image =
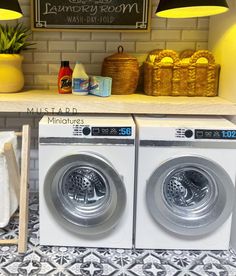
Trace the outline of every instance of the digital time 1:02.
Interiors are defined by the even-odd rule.
[[[221,133],[222,134],[222,138],[229,139],[236,139],[236,130],[222,130]]]

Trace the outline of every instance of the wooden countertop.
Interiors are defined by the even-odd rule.
[[[145,114],[176,114],[221,115],[236,115],[236,104],[224,99],[220,97],[177,97],[159,96],[161,97],[148,96],[143,94],[121,95],[114,95],[104,98],[91,95],[81,96],[76,96],[71,94],[63,95],[59,95],[57,91],[49,90],[27,90],[22,92],[16,93],[0,94],[0,112],[16,112],[39,113],[59,113],[63,112],[78,113],[122,113]]]

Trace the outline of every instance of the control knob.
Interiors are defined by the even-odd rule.
[[[193,135],[193,131],[191,129],[187,129],[184,134],[186,138],[191,138]]]
[[[89,127],[84,127],[82,131],[84,135],[89,135],[91,131]]]

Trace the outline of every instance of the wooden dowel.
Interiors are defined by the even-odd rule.
[[[18,239],[7,239],[5,240],[0,240],[0,244],[3,245],[4,245],[18,244]]]
[[[29,172],[30,150],[30,127],[29,125],[25,125],[23,126],[22,137],[22,141],[21,162],[21,175],[20,184],[21,190],[20,188],[19,221],[19,236],[18,249],[18,253],[25,253],[27,249],[27,245],[28,223],[28,203],[29,193],[28,180]]]

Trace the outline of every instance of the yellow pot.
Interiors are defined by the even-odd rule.
[[[22,70],[22,64],[23,56],[22,56],[18,54],[0,54],[0,93],[10,93],[17,92],[21,91],[24,85],[24,76]]]

